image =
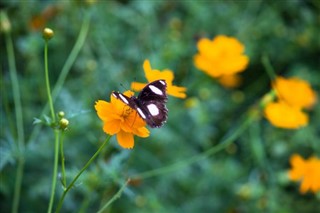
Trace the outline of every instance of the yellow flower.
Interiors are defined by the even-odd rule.
[[[307,125],[308,121],[308,115],[302,111],[299,107],[291,106],[287,104],[284,102],[269,102],[265,107],[264,112],[265,116],[269,121],[271,124],[277,127],[284,128],[292,129],[296,129],[301,127]]]
[[[111,95],[111,101],[107,102],[102,100],[98,100],[95,105],[95,108],[99,117],[104,123],[103,128],[104,132],[108,134],[112,135],[116,134],[117,140],[120,146],[124,148],[133,148],[134,144],[134,135],[141,137],[149,137],[149,131],[146,127],[145,128],[146,124],[142,118],[138,115],[136,111],[132,109],[121,101],[117,99]],[[130,97],[134,94],[130,91],[127,91],[123,94]]]
[[[314,156],[306,160],[301,157],[300,155],[296,154],[295,154],[291,156],[290,161],[292,168],[288,173],[289,179],[293,181],[301,181],[300,191],[301,193],[305,193],[309,190],[315,193],[319,192],[320,190],[320,159]]]
[[[301,79],[295,77],[287,79],[282,77],[277,77],[275,81],[273,83],[273,88],[276,90],[278,98],[282,99],[282,100],[291,105],[303,108],[311,108],[316,102],[316,93],[312,89],[308,82],[305,81]]]
[[[175,97],[182,98],[186,98],[186,88],[184,87],[180,87],[173,85],[173,81],[174,77],[173,71],[166,69],[162,71],[157,70],[153,70],[151,67],[149,60],[145,60],[143,66],[146,78],[147,79],[149,83],[160,79],[164,79],[166,81],[167,85],[167,94]],[[133,82],[131,85],[131,88],[136,91],[139,91],[143,89],[146,85],[146,83]]]
[[[199,53],[194,56],[194,62],[196,67],[211,76],[215,78],[224,75],[231,75],[243,71],[247,66],[249,62],[249,58],[244,54],[244,45],[235,38],[222,35],[218,35],[220,36],[215,37],[212,41],[206,38],[203,38],[198,41],[197,45]]]

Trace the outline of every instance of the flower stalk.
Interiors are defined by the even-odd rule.
[[[12,38],[10,33],[11,29],[10,22],[5,12],[1,12],[0,17],[1,15],[1,25],[5,35],[6,46],[8,58],[9,71],[12,84],[13,97],[14,101],[14,107],[16,120],[17,138],[16,142],[17,160],[16,181],[15,179],[14,193],[12,207],[12,212],[14,213],[18,212],[20,199],[21,188],[23,176],[23,172],[25,159],[24,158],[25,140],[23,124],[23,116],[21,100],[20,90],[16,66],[14,50]]]
[[[55,112],[51,93],[49,77],[48,60],[48,44],[49,40],[53,37],[53,32],[50,28],[45,28],[43,32],[43,37],[45,41],[44,52],[44,64],[46,89],[47,91],[48,99],[51,115],[51,125],[55,128],[55,123],[56,119],[55,116]],[[54,136],[55,138],[54,147],[54,160],[53,171],[51,187],[51,194],[47,212],[50,213],[52,212],[52,208],[54,200],[56,186],[57,178],[58,165],[59,147],[59,138],[60,134],[58,129],[54,128]]]
[[[89,160],[85,165],[74,178],[65,190],[62,195],[58,203],[57,208],[55,212],[57,213],[60,212],[63,202],[65,197],[69,191],[74,185],[75,183],[81,175],[91,164],[101,152],[108,143],[111,137],[109,134],[106,139],[96,152]]]
[[[65,161],[63,145],[64,133],[65,132],[61,131],[60,142],[60,151],[61,165],[62,179],[61,179],[64,190],[65,190],[67,185],[66,182],[65,167]]]
[[[264,67],[272,82],[276,77],[276,74],[274,68],[273,70],[273,66],[272,66],[268,57],[265,53],[264,55],[263,55],[261,60]]]
[[[105,211],[103,210],[106,210],[113,202],[121,197],[121,195],[125,188],[128,184],[130,181],[130,179],[127,179],[127,180],[118,191],[116,194],[114,194],[112,198],[96,213],[101,213]]]
[[[74,63],[79,53],[83,46],[88,33],[90,24],[91,16],[88,14],[86,14],[83,21],[81,25],[81,28],[78,36],[73,48],[70,53],[61,71],[57,81],[54,86],[52,92],[52,96],[53,100],[56,98],[62,87],[64,83],[66,78],[70,71],[72,66]],[[34,140],[35,142],[35,138],[39,135],[41,126],[37,125],[33,130],[29,139],[29,144],[31,145]],[[46,114],[48,110],[48,104],[46,104],[41,113],[42,114]]]
[[[183,167],[185,167],[209,157],[214,154],[226,148],[236,140],[250,125],[255,118],[254,116],[247,115],[235,130],[232,130],[230,134],[228,133],[222,138],[221,142],[217,145],[198,155],[192,157],[187,160],[182,161],[160,168],[140,173],[141,174],[136,174],[131,177],[133,179],[144,179],[153,177],[161,175],[175,171],[182,168]]]
[[[55,121],[55,113],[53,105],[52,97],[51,92],[49,78],[48,61],[48,42],[51,37],[50,38],[46,38],[46,30],[48,30],[48,28],[47,27],[44,31],[45,46],[44,47],[44,55],[45,73],[45,77],[46,87],[48,98],[49,105],[51,114],[52,123],[56,122]]]

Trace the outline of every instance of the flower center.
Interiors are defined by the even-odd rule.
[[[125,106],[123,110],[122,116],[124,119],[125,120],[129,117],[133,110],[133,109],[127,106]]]

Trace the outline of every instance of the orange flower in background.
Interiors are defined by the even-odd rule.
[[[249,63],[249,59],[244,53],[245,48],[243,44],[239,42],[236,38],[220,35],[211,40],[204,38],[200,39],[197,44],[198,49],[199,53],[194,56],[194,63],[197,68],[209,75],[215,78],[220,77],[224,75],[230,75],[244,71]]]
[[[103,128],[104,132],[110,135],[116,134],[119,145],[124,148],[133,148],[134,144],[134,135],[141,137],[149,137],[149,131],[146,127],[145,128],[146,124],[138,114],[137,116],[137,112],[126,105],[121,101],[117,99],[111,95],[111,101],[107,102],[102,100],[98,100],[95,105],[95,108],[99,117],[104,123]],[[124,95],[131,97],[134,93],[130,91],[125,91]]]
[[[276,91],[278,98],[279,98],[291,105],[303,108],[311,108],[316,102],[316,95],[315,91],[313,91],[309,83],[301,79],[295,77],[287,79],[282,77],[277,77],[273,83],[273,87]]]
[[[151,67],[149,60],[145,60],[143,64],[143,68],[145,73],[146,78],[148,82],[152,82],[161,79],[165,80],[167,84],[167,94],[178,98],[186,98],[186,88],[173,85],[173,81],[174,77],[173,71],[166,69],[162,71],[157,70],[153,70]],[[131,84],[131,88],[136,91],[140,91],[141,90],[145,87],[147,83],[144,83],[134,82]]]
[[[242,80],[241,76],[236,74],[231,74],[233,75],[222,75],[222,76],[218,78],[219,83],[226,88],[235,88],[239,86],[241,84]]]
[[[29,24],[31,29],[34,30],[41,30],[45,27],[46,23],[56,16],[61,12],[62,9],[63,8],[58,5],[50,5],[44,9],[41,13],[33,16]]]
[[[275,91],[276,96],[278,100],[274,102],[267,103],[264,112],[265,116],[274,126],[282,128],[296,129],[307,125],[309,119],[307,114],[302,110],[306,108],[311,108],[315,104],[316,100],[316,93],[312,89],[308,82],[301,79],[295,77],[287,79],[282,77],[277,77],[272,84]]]
[[[307,159],[303,159],[300,155],[296,154],[293,154],[290,159],[290,163],[292,167],[292,169],[288,171],[288,175],[290,180],[295,181],[301,181],[300,190],[301,193],[305,193],[310,190],[311,191],[315,193],[319,192],[320,190],[320,159],[314,156]]]
[[[270,102],[265,106],[264,113],[266,118],[268,119],[271,124],[277,127],[291,129],[296,129],[307,125],[308,123],[308,115],[302,111],[299,107],[294,107],[290,106],[284,102]]]

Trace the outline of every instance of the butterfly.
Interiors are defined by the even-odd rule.
[[[132,108],[132,109],[136,110],[140,117],[152,128],[159,128],[164,124],[167,119],[168,110],[165,105],[167,101],[166,89],[167,85],[165,80],[156,80],[146,85],[139,94],[138,97],[133,96],[129,97],[121,93],[117,92],[112,92],[112,95],[116,98],[120,100],[125,104]]]

